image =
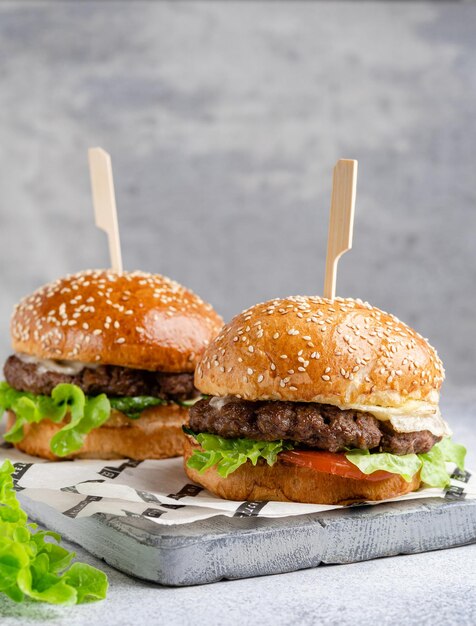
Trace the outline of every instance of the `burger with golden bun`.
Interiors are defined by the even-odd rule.
[[[189,407],[199,396],[193,382],[194,369],[203,351],[222,326],[222,320],[210,305],[176,282],[157,274],[95,270],[71,275],[44,286],[22,300],[15,308],[11,322],[13,352],[4,365],[5,382],[0,383],[0,410],[7,413],[7,431],[4,438],[22,451],[49,459],[77,457],[111,459],[125,457],[138,460],[174,457],[181,454],[184,440],[182,426],[188,419]]]
[[[185,469],[190,478],[223,498],[234,500],[267,500],[330,504],[343,504],[392,498],[418,489],[422,484],[444,488],[449,483],[450,462],[463,468],[465,449],[450,440],[450,429],[440,414],[438,403],[444,371],[436,352],[423,337],[393,316],[359,300],[338,298],[329,300],[318,297],[288,297],[256,305],[235,317],[207,347],[196,370],[195,385],[206,397],[191,407],[185,454]]]

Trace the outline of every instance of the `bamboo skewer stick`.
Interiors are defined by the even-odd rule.
[[[117,212],[114,189],[111,159],[109,154],[101,148],[90,148],[88,152],[93,202],[95,214],[95,220],[96,226],[106,232],[108,239],[111,267],[114,272],[121,273],[123,269],[118,225]]]
[[[340,159],[334,168],[328,236],[328,240],[324,284],[324,298],[335,299],[337,267],[339,258],[352,247],[352,240],[358,164],[356,160]]]

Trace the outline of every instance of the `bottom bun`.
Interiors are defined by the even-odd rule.
[[[143,411],[139,419],[131,419],[117,411],[112,411],[110,418],[100,427],[92,430],[86,437],[82,449],[60,459],[83,458],[112,460],[111,459],[129,458],[134,460],[159,459],[182,456],[185,437],[181,426],[188,421],[188,409],[175,404],[168,404],[147,409]],[[68,422],[54,423],[47,418],[38,423],[24,425],[24,438],[19,442],[14,444],[16,448],[28,454],[51,460],[60,460],[50,449],[51,438]],[[8,429],[14,424],[15,416],[12,411],[8,411],[7,422]]]
[[[209,491],[225,499],[241,501],[289,501],[305,503],[341,505],[364,501],[376,501],[396,497],[416,490],[420,485],[419,474],[415,475],[408,484],[399,474],[380,481],[357,480],[321,472],[278,460],[274,465],[270,466],[263,461],[254,466],[249,462],[241,466],[226,478],[221,477],[213,467],[201,474],[195,469],[187,467],[187,462],[195,449],[200,449],[199,445],[187,436],[184,451],[185,471],[191,480],[203,486]]]

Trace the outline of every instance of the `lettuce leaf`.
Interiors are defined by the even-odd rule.
[[[464,467],[466,451],[465,447],[452,441],[450,438],[446,438],[437,444],[427,453],[418,455],[422,462],[421,472],[420,475],[423,482],[429,486],[442,487],[446,487],[450,482],[446,467],[447,462],[454,463],[460,470],[464,471]]]
[[[277,456],[281,451],[292,449],[294,445],[281,440],[272,442],[258,441],[242,438],[226,439],[219,436],[205,433],[197,434],[185,426],[184,432],[194,437],[203,449],[194,451],[187,463],[188,467],[195,469],[202,473],[209,468],[215,466],[219,475],[225,478],[249,460],[255,466],[260,458],[265,459],[268,465],[272,465],[277,461]]]
[[[137,396],[135,397],[123,397],[111,398],[109,399],[111,407],[112,408],[122,412],[131,419],[138,419],[142,411],[149,407],[166,404],[166,401],[162,399],[149,396]]]
[[[108,398],[104,393],[97,396],[86,396],[78,386],[70,384],[58,384],[49,396],[15,390],[5,382],[0,382],[0,417],[5,410],[12,409],[16,418],[14,424],[4,436],[5,441],[16,443],[24,438],[24,428],[26,424],[37,423],[47,418],[56,423],[61,422],[69,412],[70,420],[51,440],[50,449],[57,456],[64,457],[78,450],[82,447],[86,435],[92,430],[101,426],[109,418],[112,408],[120,411],[131,419],[138,419],[145,408],[168,403],[163,399],[147,396]],[[192,401],[177,402],[184,406],[189,406]]]
[[[71,421],[53,436],[50,443],[50,448],[54,454],[60,457],[66,456],[72,452],[78,450],[83,446],[86,435],[94,429],[99,427],[106,422],[110,415],[111,407],[109,400],[105,394],[101,394],[95,397],[85,397],[85,402],[81,411],[76,412],[71,408]],[[53,393],[59,388],[57,387],[53,391]],[[81,389],[76,389],[82,393]]]
[[[91,430],[100,426],[109,418],[111,409],[109,400],[104,393],[94,397],[86,397],[78,386],[70,384],[59,384],[53,390],[51,396],[47,396],[14,390],[5,382],[0,382],[0,412],[10,409],[15,413],[15,423],[4,436],[5,441],[15,443],[24,439],[24,424],[37,423],[47,418],[56,423],[61,422],[69,412],[71,421],[53,436],[50,445],[52,452],[61,458],[80,449],[84,442],[85,437]]]
[[[362,450],[356,449],[348,452],[345,455],[348,460],[355,465],[365,474],[370,474],[379,470],[384,470],[388,472],[401,475],[409,483],[412,478],[420,469],[422,464],[417,454],[397,455],[389,453],[371,453],[367,450]]]
[[[428,486],[444,488],[450,484],[450,477],[445,463],[452,462],[463,471],[466,451],[463,445],[455,443],[450,438],[445,438],[434,446],[428,453],[422,454],[395,455],[388,453],[372,453],[367,450],[350,450],[345,453],[346,458],[355,465],[366,475],[381,470],[401,475],[408,483],[419,470],[422,481]],[[264,458],[269,465],[273,465],[281,451],[295,449],[293,443],[286,441],[265,442],[241,438],[229,439],[206,433],[197,434],[187,427],[183,427],[184,432],[194,438],[201,446],[201,450],[195,450],[187,462],[188,467],[195,469],[202,473],[210,467],[216,467],[220,476],[226,477],[249,460],[255,466],[259,458]]]
[[[183,407],[188,408],[189,408],[195,405],[199,400],[207,398],[207,396],[201,395],[198,396],[187,400],[176,400],[176,403]]]
[[[463,471],[466,451],[463,445],[455,443],[449,438],[444,438],[432,448],[429,452],[421,454],[395,455],[388,453],[370,453],[364,450],[352,450],[345,453],[346,458],[360,469],[363,473],[368,474],[381,470],[401,475],[408,483],[419,470],[422,482],[428,486],[444,488],[450,484],[450,477],[447,470],[446,463],[448,462],[456,464]]]
[[[57,533],[46,531],[36,531],[37,525],[28,523],[26,514],[21,508],[13,488],[13,465],[7,460],[0,467],[0,591],[16,602],[21,602],[28,598],[32,600],[67,605],[100,600],[106,597],[108,583],[106,575],[92,566],[78,562],[70,564],[75,555],[59,545],[61,538]]]
[[[109,418],[111,409],[119,410],[131,419],[138,419],[143,411],[150,407],[166,404],[170,401],[150,396],[122,397],[109,398],[104,394],[97,396],[86,396],[78,386],[70,384],[60,384],[55,387],[50,396],[15,390],[5,382],[0,382],[0,416],[6,410],[11,409],[15,414],[16,418],[15,422],[4,438],[13,444],[23,440],[25,424],[39,422],[46,418],[56,423],[61,422],[69,411],[71,418],[69,424],[61,429],[52,439],[51,451],[58,456],[65,456],[81,448],[85,437],[91,430],[100,426]],[[200,397],[189,400],[174,402],[188,408],[200,399]]]

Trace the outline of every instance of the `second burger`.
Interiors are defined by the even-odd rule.
[[[92,270],[65,277],[44,286],[22,300],[15,308],[11,323],[13,353],[6,361],[4,371],[6,382],[0,383],[0,413],[7,412],[7,433],[3,437],[24,452],[49,459],[78,457],[110,459],[127,457],[135,460],[169,458],[182,454],[183,438],[181,427],[188,419],[188,407],[200,396],[192,381],[195,367],[203,351],[222,326],[222,320],[212,307],[183,286],[161,275],[138,272],[117,273],[101,270]]]

